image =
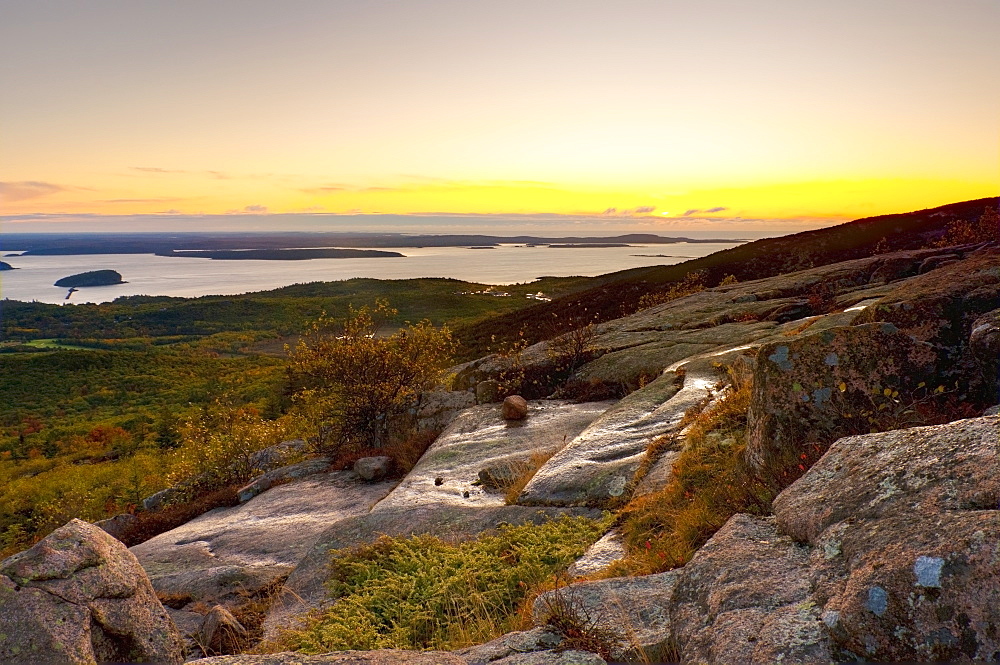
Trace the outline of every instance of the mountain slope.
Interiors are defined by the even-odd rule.
[[[865,218],[826,228],[780,237],[763,239],[675,265],[638,268],[602,276],[604,283],[590,289],[517,311],[458,328],[455,334],[463,343],[468,358],[478,357],[500,342],[516,340],[521,333],[530,342],[536,342],[589,323],[610,320],[635,311],[642,295],[662,290],[670,283],[681,281],[690,272],[705,271],[704,284],[716,285],[728,274],[742,281],[762,278],[886,252],[926,247],[943,235],[948,224],[956,220],[976,221],[988,207],[997,205],[997,198],[983,198],[918,211]]]

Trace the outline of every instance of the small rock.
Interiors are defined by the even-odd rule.
[[[491,403],[499,401],[500,383],[496,380],[483,380],[476,384],[475,393],[476,404],[482,404]]]
[[[528,466],[511,463],[502,463],[481,469],[478,473],[479,484],[487,491],[501,491],[512,485],[521,475]]]
[[[435,486],[439,486],[443,485],[444,481],[444,478],[439,476],[435,478],[434,483]]]
[[[205,617],[198,632],[199,642],[208,653],[215,654],[223,654],[239,652],[247,635],[247,630],[227,609],[220,605],[215,605]]]
[[[522,420],[526,418],[528,409],[527,401],[523,397],[516,395],[511,395],[504,399],[501,410],[504,420]]]
[[[117,540],[121,540],[123,536],[128,529],[138,518],[134,515],[127,513],[114,516],[110,518],[94,522],[94,525],[100,528]]]
[[[374,456],[359,459],[355,463],[353,469],[363,480],[370,481],[377,481],[383,479],[388,475],[392,462],[391,458],[384,456]]]

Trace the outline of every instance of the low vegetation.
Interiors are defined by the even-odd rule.
[[[332,552],[330,594],[337,602],[323,612],[314,613],[302,629],[286,632],[274,648],[314,653],[351,649],[401,648],[412,649],[453,649],[487,641],[518,627],[518,611],[530,591],[552,576],[561,573],[604,533],[609,521],[563,517],[538,525],[504,526],[477,539],[455,543],[428,536],[404,538],[383,537],[373,544]]]

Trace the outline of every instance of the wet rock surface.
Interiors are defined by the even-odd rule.
[[[215,509],[181,526],[131,548],[149,575],[159,593],[190,596],[193,601],[216,602],[234,598],[239,592],[254,592],[288,574],[330,524],[347,517],[367,513],[369,508],[392,489],[394,482],[360,483],[351,472],[333,472],[314,475],[269,490],[240,506]]]
[[[707,389],[718,380],[711,367],[702,372],[690,372],[686,375],[665,374],[644,388],[629,395],[607,411],[551,458],[534,476],[519,496],[517,502],[524,505],[609,505],[624,498],[650,443],[677,426],[686,411],[707,396]]]
[[[504,504],[504,497],[477,484],[481,469],[493,469],[495,477],[499,468],[519,469],[535,455],[548,455],[560,450],[613,404],[607,401],[576,404],[561,400],[539,400],[530,402],[531,417],[522,421],[504,421],[495,405],[481,405],[463,411],[429,448],[417,464],[390,495],[378,504],[376,512],[401,507],[462,505],[499,506]]]
[[[158,600],[142,568],[125,546],[96,526],[73,519],[29,549],[0,562],[0,661],[8,663],[64,662],[69,663],[116,662],[138,662],[179,663],[183,661],[183,650],[179,633]]]
[[[811,547],[815,596],[839,656],[884,661],[993,660],[1000,656],[1000,634],[995,608],[1000,606],[1000,570],[997,566],[997,547],[1000,531],[1000,418],[992,417],[953,422],[949,424],[840,439],[806,475],[782,493],[774,503],[779,529]]]

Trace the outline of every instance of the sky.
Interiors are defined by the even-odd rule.
[[[1000,194],[1000,0],[357,0],[0,0],[0,231],[131,230],[380,230],[547,233],[621,231],[774,234]]]

